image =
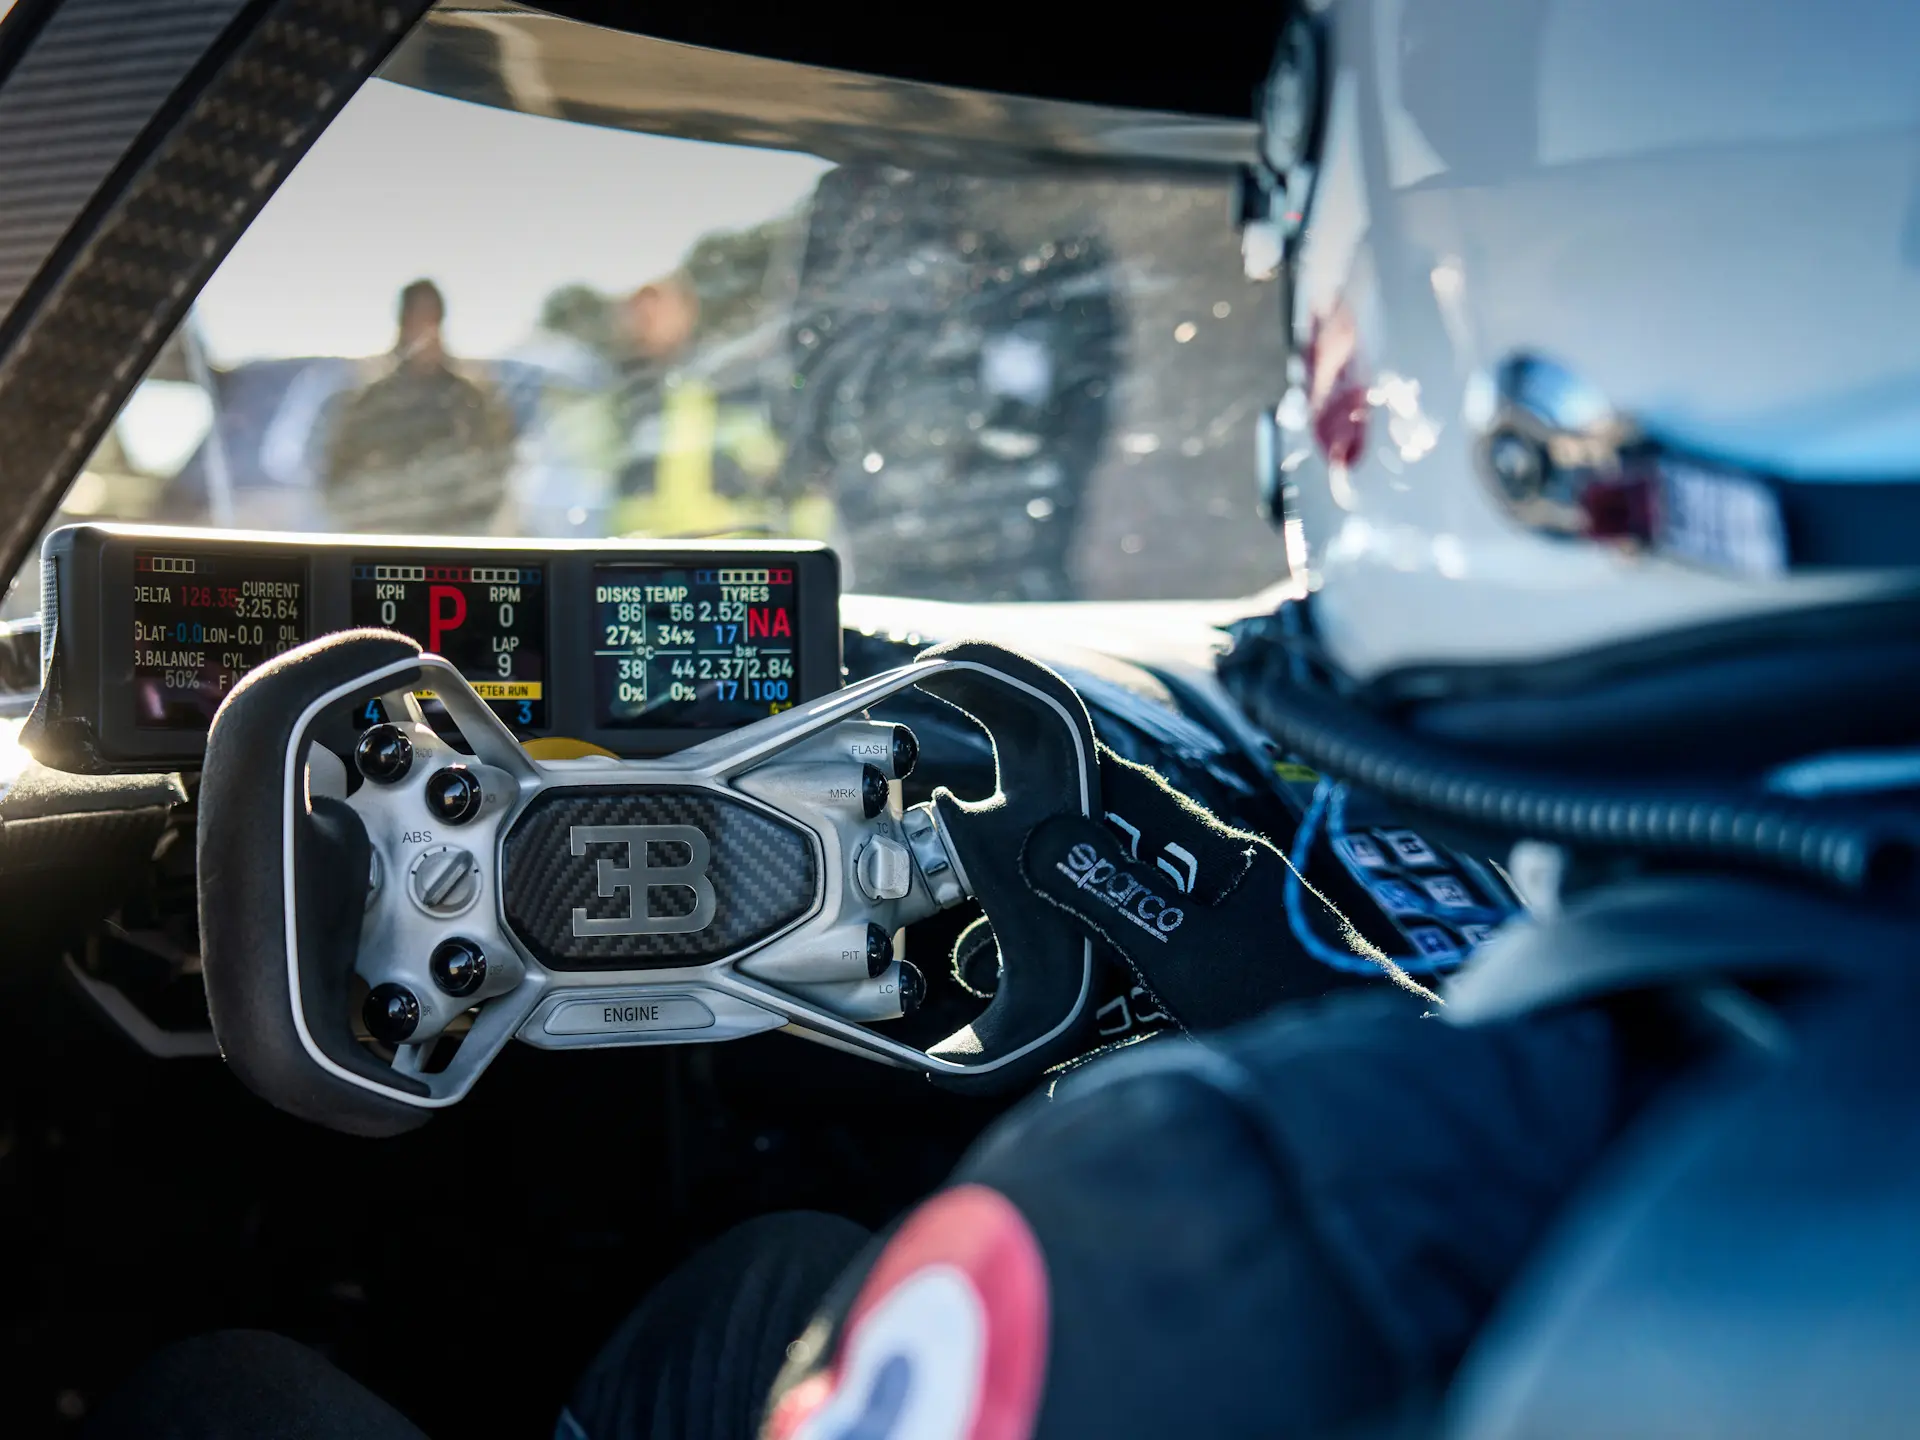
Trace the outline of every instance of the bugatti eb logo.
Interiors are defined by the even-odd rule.
[[[584,858],[590,845],[622,846],[627,856],[624,865],[605,857],[597,860],[597,893],[602,899],[627,894],[627,914],[591,917],[584,907],[572,910],[572,931],[575,937],[690,933],[706,929],[716,917],[716,895],[707,871],[711,856],[709,840],[703,831],[688,825],[605,825],[569,827],[569,845],[572,856]],[[694,903],[689,913],[651,914],[650,891],[663,888],[691,891]],[[683,848],[688,854],[684,864],[653,864],[650,858],[650,846]]]

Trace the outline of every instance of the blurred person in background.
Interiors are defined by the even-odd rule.
[[[630,444],[613,521],[617,532],[661,536],[690,536],[748,533],[817,535],[825,518],[786,502],[777,490],[785,449],[772,424],[765,392],[767,362],[778,361],[782,321],[722,339],[703,335],[701,299],[687,274],[675,274],[641,287],[619,309],[627,350],[621,367],[620,398]]]
[[[432,533],[488,533],[501,523],[514,436],[512,421],[500,400],[454,369],[444,347],[445,300],[434,282],[422,278],[405,287],[400,296],[398,336],[389,372],[348,397],[337,413],[324,469],[322,501],[332,529],[355,532]]]

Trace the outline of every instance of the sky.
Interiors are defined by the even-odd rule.
[[[669,272],[702,232],[753,224],[787,210],[808,194],[827,164],[813,157],[612,131],[461,102],[377,79],[366,84],[295,169],[204,290],[195,313],[213,362],[223,365],[276,356],[380,354],[392,345],[398,292],[415,278],[433,278],[448,298],[447,342],[455,355],[496,358],[526,338],[544,297],[558,285],[578,280],[608,291],[626,291]]]

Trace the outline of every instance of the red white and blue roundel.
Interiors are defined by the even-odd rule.
[[[765,1440],[1029,1440],[1038,1413],[1044,1378],[1048,1330],[1048,1290],[1041,1248],[1023,1217],[1007,1198],[984,1186],[968,1185],[940,1194],[916,1211],[884,1249],[848,1315],[832,1365],[790,1389],[769,1418]]]

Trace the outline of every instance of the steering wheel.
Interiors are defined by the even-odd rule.
[[[223,1053],[245,1083],[277,1107],[351,1134],[398,1134],[462,1099],[510,1039],[549,1049],[714,1042],[780,1029],[969,1091],[1016,1088],[1082,1045],[1091,1019],[1092,945],[1067,917],[1033,905],[1017,866],[1024,837],[1049,815],[1102,813],[1094,738],[1084,704],[1058,675],[1004,648],[968,642],[925,652],[913,663],[661,759],[534,760],[450,664],[393,632],[358,630],[311,642],[253,670],[224,701],[210,730],[199,797],[198,883],[204,972],[213,1027]],[[972,1024],[922,1052],[873,1027],[918,1003],[919,975],[892,954],[895,931],[969,897],[1023,921],[999,932],[1003,971],[991,1002]],[[945,789],[903,812],[889,783],[914,769],[918,747],[908,729],[867,719],[867,707],[916,685],[963,709],[993,738],[998,782],[991,798],[964,802]],[[416,696],[437,696],[472,754],[456,749],[426,723]],[[378,698],[392,721],[358,733],[347,718]]]

